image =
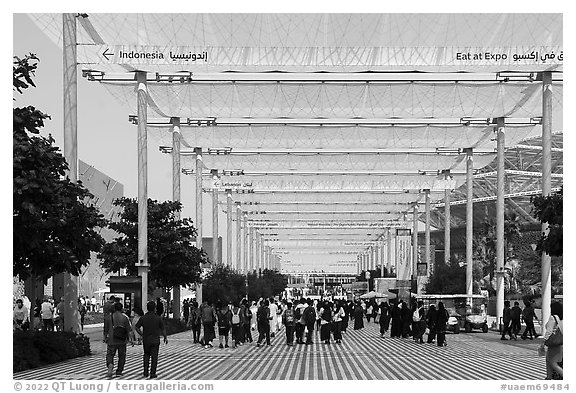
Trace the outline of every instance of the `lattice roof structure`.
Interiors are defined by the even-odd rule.
[[[498,117],[505,119],[509,205],[530,221],[526,195],[540,193],[539,138],[542,133],[542,72],[552,73],[554,148],[554,188],[562,185],[563,69],[562,15],[556,14],[92,14],[78,18],[78,61],[85,77],[101,84],[112,96],[130,107],[133,122],[137,111],[135,71],[145,71],[148,84],[148,132],[164,152],[171,154],[172,126],[177,119],[182,140],[181,163],[188,174],[193,172],[196,157],[193,148],[203,148],[204,191],[234,189],[234,199],[251,216],[288,223],[294,227],[329,222],[367,223],[352,239],[371,241],[382,237],[378,225],[408,225],[415,205],[423,202],[422,190],[430,190],[432,202],[441,208],[445,189],[453,190],[452,226],[461,226],[465,215],[458,201],[465,199],[465,150],[474,150],[474,198],[493,198],[496,145],[494,133]],[[56,42],[61,44],[61,15],[39,14],[30,16]],[[443,228],[442,210],[436,210],[431,217],[434,227]],[[331,229],[317,228],[318,233],[329,234]],[[219,179],[213,180],[210,170],[216,170]]]

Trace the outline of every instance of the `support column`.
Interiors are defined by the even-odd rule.
[[[255,244],[256,239],[255,238],[255,231],[253,226],[250,226],[249,231],[249,262],[248,260],[249,266],[249,271],[257,270],[257,266],[255,262],[256,261]]]
[[[232,230],[233,232],[232,223],[232,215],[233,203],[232,199],[231,190],[227,188],[226,192],[227,196],[227,235],[226,239],[227,249],[227,256],[226,260],[227,262],[227,266],[231,268],[233,259],[232,250],[232,235],[233,237]]]
[[[203,216],[202,215],[202,174],[203,170],[202,153],[202,147],[195,147],[196,161],[195,179],[196,191],[196,226],[197,232],[196,245],[198,249],[202,249],[203,238],[202,221]]]
[[[418,271],[417,267],[418,261],[418,204],[416,204],[413,209],[413,218],[412,241],[412,251],[413,249],[412,256],[412,274],[413,280],[418,280]],[[417,293],[419,294],[422,292],[418,286]]]
[[[148,298],[148,249],[147,251],[148,242],[147,231],[148,227],[147,202],[148,198],[147,189],[147,96],[148,98],[146,76],[146,72],[137,72],[137,79],[138,133],[138,259],[137,268],[142,281],[142,295],[141,306],[144,311]]]
[[[450,241],[451,221],[450,212],[450,194],[451,190],[447,187],[445,190],[445,217],[444,240],[444,263],[449,266],[450,260],[450,252],[451,248]],[[445,180],[448,181],[449,179],[449,169],[445,176]]]
[[[552,166],[551,155],[552,123],[552,76],[551,72],[543,72],[543,101],[542,134],[542,196],[551,196],[551,170]],[[552,300],[551,293],[551,257],[547,253],[543,252],[541,257],[542,311],[542,323],[545,324],[551,316],[550,305]],[[541,231],[543,233],[548,234],[549,230],[547,223],[543,223]]]
[[[250,272],[249,264],[248,241],[248,225],[247,212],[243,212],[243,225],[244,229],[243,234],[243,271],[246,273]]]
[[[466,182],[467,192],[466,215],[466,293],[470,295],[473,294],[473,149],[469,148],[466,152]]]
[[[498,324],[503,314],[504,300],[504,275],[505,253],[504,222],[504,198],[505,190],[504,173],[505,137],[504,118],[498,118],[497,123],[497,188],[496,211],[496,269],[495,273],[496,277],[497,317]]]
[[[173,194],[172,199],[176,202],[181,202],[181,173],[180,150],[181,144],[180,121],[180,117],[173,117],[171,120],[173,128],[172,133],[172,158]],[[179,319],[181,315],[180,298],[180,286],[176,286],[172,288],[173,296],[173,317]],[[181,216],[180,211],[175,211],[175,219],[180,220]]]
[[[63,16],[63,87],[64,141],[64,156],[69,166],[69,170],[67,174],[72,183],[77,183],[78,176],[77,161],[78,163],[77,143],[77,40],[76,17],[74,13],[65,13]],[[78,333],[80,330],[78,314],[78,277],[65,272],[62,273],[64,298],[64,330]],[[36,299],[30,299],[32,303]]]
[[[196,238],[196,247],[201,250],[203,246],[203,228],[202,221],[203,223],[202,201],[202,175],[203,171],[202,152],[202,147],[197,147],[194,149],[195,153],[195,188],[196,196],[195,200],[196,206],[196,211],[195,224],[197,233]],[[203,299],[202,287],[202,283],[196,283],[196,298],[198,303],[201,304]]]
[[[218,240],[219,232],[219,214],[218,210],[219,196],[218,189],[213,187],[212,192],[212,250],[212,259],[214,264],[221,263],[221,257],[219,254],[219,238]],[[217,180],[217,170],[213,169],[211,172],[213,180]]]
[[[388,273],[390,276],[391,272],[392,262],[393,258],[392,249],[392,232],[391,228],[387,228],[387,233],[386,237],[387,243],[387,267]]]
[[[263,270],[268,268],[267,264],[266,255],[265,242],[263,237],[261,233],[260,235],[260,266],[261,266]]]
[[[425,192],[425,253],[424,260],[428,269],[431,269],[430,262],[431,264],[430,251],[430,227],[431,223],[430,216],[431,211],[430,200],[430,190],[426,189]]]
[[[240,207],[240,202],[236,202],[236,267],[239,273],[243,271],[242,260],[242,211]]]
[[[385,254],[385,244],[383,239],[381,237],[380,246],[380,251],[379,249],[380,257],[381,273],[381,277],[384,277],[385,275],[385,266],[386,258],[384,252]]]

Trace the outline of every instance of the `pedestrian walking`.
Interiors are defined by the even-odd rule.
[[[193,343],[201,343],[200,336],[202,325],[202,318],[200,310],[196,301],[192,301],[190,304],[190,308],[189,321],[188,323],[191,328],[193,336]]]
[[[402,333],[402,338],[407,338],[410,336],[411,332],[411,328],[410,328],[413,321],[412,314],[413,316],[413,314],[408,306],[405,301],[401,301],[401,314],[402,328],[401,335]]]
[[[522,312],[523,319],[526,325],[524,332],[521,336],[522,340],[526,340],[529,333],[530,336],[530,340],[539,336],[536,334],[534,323],[534,319],[538,319],[536,316],[533,305],[533,301],[525,301],[525,307]]]
[[[164,303],[163,303],[161,298],[157,296],[156,301],[156,313],[161,317],[163,316],[164,312]]]
[[[506,335],[507,334],[509,335],[510,339],[516,339],[512,332],[512,316],[510,306],[510,301],[506,300],[505,302],[504,300],[503,318],[502,331],[501,340],[507,340]]]
[[[319,316],[321,321],[320,330],[320,338],[322,342],[326,344],[330,344],[331,333],[332,325],[332,321],[333,315],[332,306],[329,301],[324,301],[324,302],[320,310]]]
[[[231,328],[231,324],[232,314],[229,307],[227,303],[223,303],[218,300],[217,307],[217,312],[216,312],[218,323],[219,344],[219,348],[228,348],[229,333]]]
[[[342,307],[344,311],[344,316],[342,317],[341,326],[341,332],[345,333],[347,330],[349,324],[350,316],[352,313],[351,303],[345,302],[347,301],[342,301]]]
[[[60,332],[65,330],[64,329],[64,297],[61,297],[59,302],[58,303],[55,308],[54,317],[54,325],[56,326],[56,330]]]
[[[313,305],[313,301],[309,298],[307,300],[307,306],[303,312],[303,316],[305,323],[305,328],[307,332],[305,345],[309,345],[313,344],[312,338],[314,330],[314,327],[316,319],[316,310]]]
[[[30,312],[28,308],[24,304],[23,299],[17,299],[16,304],[13,310],[13,325],[16,329],[25,331],[30,328]]]
[[[186,325],[188,325],[190,313],[190,304],[188,300],[189,299],[184,299],[183,306],[183,314],[184,320]]]
[[[304,344],[304,332],[306,324],[303,313],[306,308],[306,302],[304,298],[301,298],[295,308],[295,315],[296,323],[295,327],[296,343],[299,344]]]
[[[42,331],[54,331],[54,309],[51,303],[47,297],[45,297],[43,302],[41,305]]]
[[[95,296],[93,296],[90,301],[91,309],[92,312],[96,312],[97,310],[97,300]]]
[[[257,346],[259,347],[264,339],[266,339],[266,345],[270,345],[270,320],[273,318],[270,313],[269,304],[269,300],[263,300],[257,312],[257,323],[259,335],[257,342]]]
[[[371,303],[370,302],[367,306],[366,311],[366,315],[367,323],[369,323],[373,313],[373,307]]]
[[[272,318],[270,321],[270,335],[271,337],[275,337],[275,335],[278,331],[278,316],[279,308],[275,301],[274,297],[270,297],[269,301],[269,305],[270,315]]]
[[[106,342],[107,338],[108,332],[110,329],[110,316],[114,311],[114,305],[116,302],[115,296],[111,295],[108,299],[103,306],[103,319],[104,323],[103,332],[103,341]]]
[[[87,312],[87,310],[85,302],[81,301],[82,298],[81,297],[78,301],[78,311],[79,313],[81,330],[83,331],[85,319],[85,316]]]
[[[138,322],[140,319],[144,314],[140,307],[137,306],[132,309],[130,321],[132,326],[136,326]],[[132,333],[133,335],[132,339],[134,340],[137,345],[142,345],[142,336],[135,328]]]
[[[430,305],[429,309],[426,315],[426,323],[428,330],[428,332],[427,343],[434,343],[436,336],[437,328],[436,330],[437,322],[437,311],[435,305],[431,304],[433,305]]]
[[[402,336],[402,304],[397,300],[391,308],[391,338],[398,338]]]
[[[204,333],[203,342],[205,348],[213,347],[212,342],[215,338],[215,326],[217,318],[216,313],[212,306],[205,301],[204,302],[201,311],[202,328]]]
[[[236,348],[241,342],[241,330],[242,322],[241,309],[239,304],[236,300],[233,304],[233,307],[231,311],[231,320],[230,318],[231,326],[232,344],[232,348]]]
[[[422,301],[418,301],[417,305],[417,309],[413,312],[414,332],[414,341],[418,343],[423,343],[423,336],[425,332],[426,326],[425,313],[424,306]]]
[[[551,302],[551,315],[545,326],[544,340],[540,347],[541,352],[546,349],[546,380],[557,379],[563,379],[563,369],[559,363],[563,362],[563,307],[561,303],[557,302]]]
[[[164,344],[168,343],[165,326],[162,318],[155,313],[156,303],[150,300],[147,304],[147,313],[138,320],[135,326],[136,331],[143,339],[143,375],[146,379],[148,377],[151,379],[157,378],[157,371],[160,343],[160,335],[162,335],[164,339]]]
[[[130,333],[132,330],[129,319],[123,312],[123,307],[121,303],[114,303],[114,312],[109,317],[110,321],[106,339],[107,347],[106,359],[107,375],[108,377],[112,377],[114,366],[114,359],[118,351],[118,364],[116,370],[116,376],[121,376],[123,372],[126,360],[127,343],[129,340],[133,346],[134,344]]]
[[[514,305],[511,309],[511,330],[513,334],[515,339],[516,339],[521,330],[521,322],[522,310],[519,305],[519,301],[514,301]]]
[[[295,315],[295,311],[291,302],[288,302],[284,311],[282,315],[282,322],[285,327],[286,333],[286,343],[289,347],[293,345],[294,336],[296,323],[297,323]]]
[[[251,330],[251,323],[253,315],[249,303],[247,299],[243,299],[242,303],[243,311],[243,329],[242,329],[244,337],[243,342],[253,342]]]
[[[446,332],[447,324],[449,317],[448,311],[445,308],[443,302],[439,301],[438,304],[438,309],[436,313],[436,328],[437,342],[437,346],[446,346],[447,344],[445,337]]]
[[[360,303],[360,301],[357,301],[353,311],[354,321],[354,330],[359,330],[364,328],[364,324],[363,320],[364,314],[364,310]]]
[[[342,340],[342,336],[341,332],[342,328],[342,321],[345,315],[344,305],[342,301],[338,301],[335,305],[333,312],[333,322],[332,320],[333,327],[333,331],[334,339],[337,344],[341,344]]]
[[[387,300],[382,300],[379,306],[380,312],[379,324],[380,326],[380,333],[381,337],[384,337],[385,333],[388,331],[390,319],[390,308]]]

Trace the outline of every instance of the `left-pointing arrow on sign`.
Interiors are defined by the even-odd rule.
[[[102,54],[107,60],[110,60],[109,56],[113,56],[115,54],[111,52],[109,53],[107,53],[109,49],[108,47]]]

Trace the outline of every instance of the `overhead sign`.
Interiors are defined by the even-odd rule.
[[[289,68],[295,66],[334,66],[371,64],[372,69],[386,69],[409,66],[513,66],[517,67],[538,65],[547,66],[563,63],[563,48],[559,46],[501,47],[321,47],[207,47],[185,46],[131,45],[84,45],[78,52],[78,64],[104,64],[176,66],[223,65],[262,66],[283,65]]]

